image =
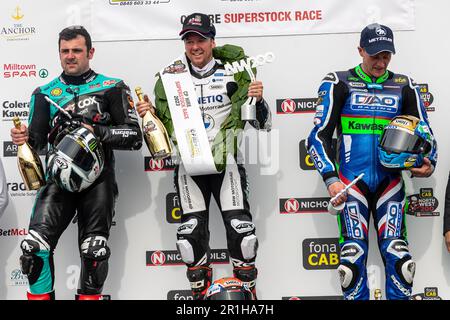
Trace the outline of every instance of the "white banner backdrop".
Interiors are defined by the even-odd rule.
[[[336,244],[338,233],[336,219],[323,210],[327,203],[327,192],[321,179],[302,148],[302,142],[311,130],[317,90],[321,80],[328,72],[351,68],[361,62],[357,50],[360,29],[374,18],[369,13],[374,2],[366,1],[354,23],[354,32],[304,35],[269,36],[262,29],[259,34],[268,36],[217,39],[218,46],[227,43],[243,46],[250,57],[270,51],[276,56],[274,63],[258,68],[258,78],[264,82],[264,95],[271,108],[273,119],[273,132],[262,136],[258,145],[249,143],[250,164],[246,166],[250,185],[250,204],[260,245],[258,252],[258,298],[263,299],[279,299],[292,296],[330,298],[341,295],[337,271]],[[91,2],[87,0],[20,0],[0,2],[0,89],[0,155],[5,168],[10,198],[9,206],[0,221],[0,299],[26,299],[27,281],[19,269],[20,243],[28,231],[28,224],[36,192],[25,191],[17,168],[15,153],[9,134],[14,114],[27,120],[30,95],[35,88],[49,82],[61,72],[58,56],[58,32],[67,25],[83,24],[90,30],[99,21],[91,21]],[[422,85],[422,93],[427,102],[431,124],[439,144],[439,159],[435,174],[427,179],[411,179],[405,174],[407,196],[415,195],[427,216],[416,216],[419,211],[407,215],[408,236],[411,253],[418,265],[413,290],[415,295],[450,299],[450,256],[443,245],[442,230],[443,201],[450,161],[448,126],[450,93],[444,78],[449,71],[445,64],[439,64],[442,72],[436,73],[436,63],[449,60],[450,42],[442,40],[441,31],[450,27],[446,14],[450,9],[450,2],[438,0],[376,1],[383,8],[380,22],[390,24],[384,10],[404,3],[416,15],[414,23],[407,14],[399,14],[397,27],[415,30],[395,32],[397,54],[391,59],[390,70],[410,75]],[[139,152],[116,151],[116,175],[120,192],[109,243],[111,249],[110,268],[104,291],[115,299],[189,299],[185,267],[176,253],[176,229],[180,218],[177,200],[174,196],[172,162],[152,162],[145,146]],[[154,74],[183,51],[183,44],[177,37],[179,25],[166,20],[169,12],[156,11],[165,1],[152,1],[152,5],[133,6],[117,5],[113,8],[146,11],[148,20],[163,22],[173,28],[168,34],[178,40],[126,41],[96,42],[92,68],[100,73],[124,79],[131,89],[140,86],[150,97],[155,83]],[[55,290],[58,299],[74,299],[80,271],[76,224],[71,224],[61,238],[55,251]],[[214,252],[214,278],[231,275],[231,265],[227,263],[225,231],[216,203],[212,201],[210,216],[211,248],[219,250]],[[369,285],[372,292],[380,288],[384,297],[384,268],[376,246],[376,236],[371,222],[370,247],[368,263]],[[187,6],[184,1],[170,1],[171,8],[162,11],[175,11],[174,20],[179,22],[180,15],[209,8],[210,1],[204,1],[201,6]],[[224,7],[235,12],[254,6],[256,2],[265,5],[266,1],[214,1],[210,13]],[[128,27],[135,24],[134,11],[121,11],[121,20],[116,16],[117,27]],[[338,15],[350,15],[359,4],[352,1],[355,8],[346,8],[346,1],[340,1]],[[248,141],[256,141],[255,130],[247,130]],[[218,25],[219,33],[226,32],[224,25]],[[319,7],[331,1],[315,1]],[[239,36],[247,32],[242,24]],[[300,0],[289,3],[309,3]],[[292,10],[288,4],[284,10]]]
[[[354,32],[360,31],[368,23],[381,20],[396,30],[414,30],[414,0],[324,0],[318,1],[314,0],[292,1],[268,0],[239,1],[231,0],[193,0],[189,1],[179,0],[150,1],[142,0],[133,1],[119,0],[91,0],[92,30],[94,39],[98,41],[119,40],[164,39],[177,39],[181,24],[185,16],[193,12],[202,12],[210,15],[215,24],[218,37],[233,37],[333,33]]]

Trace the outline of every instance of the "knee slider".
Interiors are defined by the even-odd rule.
[[[102,236],[93,236],[85,239],[81,244],[82,268],[80,278],[80,288],[78,291],[79,294],[97,294],[101,293],[105,281],[108,273],[108,259],[110,255],[110,250],[107,244],[107,239]]]
[[[341,263],[338,268],[339,277],[341,285],[344,290],[346,290],[354,286],[358,276],[358,271],[355,265],[345,263]]]
[[[342,288],[346,290],[353,287],[358,279],[359,274],[358,265],[357,267],[358,261],[364,254],[364,250],[361,245],[356,242],[348,242],[342,246],[340,254],[340,258],[341,262],[338,269],[339,276]]]
[[[232,228],[237,235],[236,239],[239,243],[242,256],[245,260],[250,260],[255,258],[257,253],[258,246],[258,242],[257,238],[255,234],[255,225],[250,221],[235,219],[230,220],[230,224]]]
[[[81,247],[81,252],[84,258],[85,258],[97,261],[108,259],[110,255],[110,250],[107,244],[107,239],[102,236],[93,236],[87,238],[82,242]]]
[[[195,217],[185,222],[180,225],[177,230],[177,236],[178,240],[176,244],[179,252],[184,263],[188,264],[192,264],[195,260],[194,249],[192,244],[193,240],[189,241],[191,237],[194,238],[194,232],[199,223]],[[194,242],[195,244],[195,239]]]
[[[23,253],[20,258],[20,264],[21,270],[28,278],[30,285],[34,284],[38,279],[40,275],[44,265],[44,261],[41,257],[36,254],[42,251],[46,251],[48,255],[50,248],[48,244],[39,234],[32,230],[31,229],[25,239],[21,242],[20,246]]]
[[[404,282],[410,285],[412,285],[414,276],[415,274],[415,263],[410,256],[406,256],[401,259],[397,261],[396,266],[397,272],[401,278]]]

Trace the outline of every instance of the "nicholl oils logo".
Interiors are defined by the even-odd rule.
[[[15,8],[11,8],[9,15],[11,20],[11,24],[7,25],[0,26],[0,36],[8,41],[17,41],[30,40],[36,33],[36,27],[26,24],[27,14],[23,12],[21,7],[17,6]]]

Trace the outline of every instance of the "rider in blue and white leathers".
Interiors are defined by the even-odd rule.
[[[411,293],[415,268],[415,264],[409,252],[404,215],[405,194],[403,181],[400,171],[388,171],[381,166],[378,156],[378,141],[384,127],[396,115],[414,115],[428,124],[426,112],[417,87],[408,76],[393,73],[386,68],[394,51],[393,46],[374,48],[363,46],[366,35],[363,30],[359,51],[364,60],[362,64],[347,71],[329,73],[323,80],[318,91],[318,102],[314,121],[315,125],[308,138],[307,148],[332,197],[363,172],[364,177],[344,195],[340,197],[335,205],[345,202],[345,206],[338,216],[341,248],[339,274],[345,299],[369,299],[366,265],[368,250],[369,219],[371,212],[377,229],[378,245],[385,265],[386,283],[386,295],[388,299],[408,299]],[[415,176],[429,176],[433,171],[436,164],[436,151],[435,146],[422,167],[410,169]],[[367,32],[374,38],[385,31],[389,35],[390,28],[378,25],[382,30],[370,28]],[[336,129],[338,139],[336,159],[331,150],[333,133]]]

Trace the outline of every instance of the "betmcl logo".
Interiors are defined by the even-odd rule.
[[[340,253],[339,238],[315,238],[313,239],[304,239],[302,243],[303,257],[303,267],[308,270],[335,269],[338,267],[340,259],[339,260]]]
[[[179,199],[177,193],[168,193],[166,196],[166,219],[168,223],[180,223],[181,219],[182,211],[180,205]]]
[[[438,199],[434,197],[432,188],[420,188],[420,193],[411,195],[406,197],[405,212],[410,215],[415,215],[413,216],[420,217],[439,216],[440,214],[439,212],[435,212],[439,204]]]
[[[180,255],[177,250],[158,250],[154,251],[146,251],[146,266],[165,266],[180,265],[184,265]],[[229,263],[229,254],[227,249],[211,249],[210,254],[210,259],[211,263],[218,264],[225,264]]]

